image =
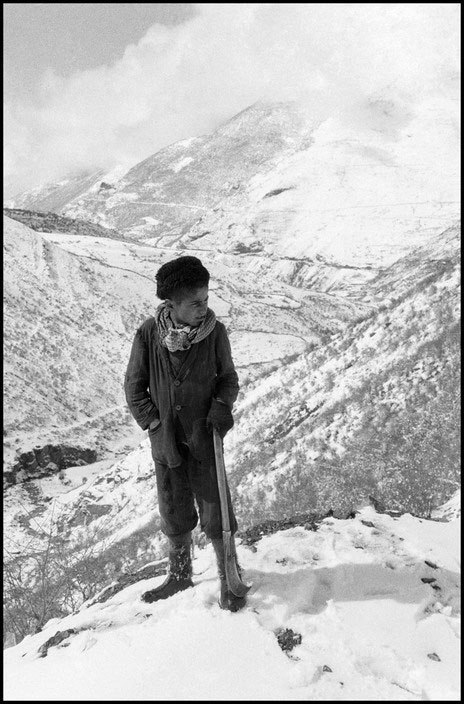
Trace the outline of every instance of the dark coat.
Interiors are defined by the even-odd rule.
[[[221,322],[217,321],[213,331],[199,343],[193,344],[187,352],[181,353],[181,363],[173,366],[170,353],[160,342],[155,317],[145,321],[136,332],[126,373],[124,385],[127,403],[133,416],[142,429],[147,429],[152,421],[159,419],[162,423],[154,430],[149,432],[154,459],[171,467],[179,466],[182,460],[175,441],[175,420],[179,419],[186,436],[190,451],[196,459],[200,460],[215,456],[212,436],[206,427],[206,420],[213,397],[221,398],[231,409],[239,390],[238,377],[232,360],[230,344],[225,327]]]

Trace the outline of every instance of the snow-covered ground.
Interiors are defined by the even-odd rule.
[[[280,700],[415,701],[419,700],[452,701],[460,699],[460,665],[459,554],[460,519],[429,521],[410,516],[392,517],[365,506],[354,519],[324,518],[316,532],[300,526],[262,537],[254,544],[241,543],[237,548],[246,581],[252,584],[246,609],[236,614],[221,611],[217,603],[217,581],[211,545],[197,551],[194,561],[195,587],[162,602],[148,605],[139,600],[142,593],[162,581],[162,577],[141,581],[125,588],[104,603],[95,603],[64,619],[50,621],[40,633],[28,637],[5,651],[4,698],[8,701],[43,701]],[[292,650],[282,650],[276,637],[280,629],[290,629],[302,639]],[[38,651],[49,638],[68,629],[75,629],[58,644]]]

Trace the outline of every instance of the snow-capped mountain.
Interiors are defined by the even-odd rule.
[[[395,518],[366,507],[352,519],[329,518],[261,536],[244,535],[237,552],[247,581],[252,585],[245,610],[235,614],[219,610],[217,603],[218,584],[211,545],[197,551],[193,561],[195,586],[165,601],[147,605],[140,600],[141,593],[161,583],[163,566],[154,564],[120,585],[116,583],[67,617],[50,619],[41,631],[4,650],[4,694],[7,701],[91,700],[132,701],[160,700],[371,701],[452,701],[460,699],[459,618],[459,519],[443,522],[417,519],[410,515]]]
[[[297,103],[256,103],[212,133],[173,144],[141,162],[119,178],[97,180],[86,192],[64,202],[60,211],[69,217],[92,221],[161,247],[239,254],[252,277],[271,275],[281,281],[317,290],[353,296],[363,284],[414,247],[458,220],[460,195],[458,123],[453,102],[425,97],[413,115],[398,98],[394,101],[372,95],[360,116],[327,115],[317,108]],[[21,202],[32,208],[26,194]]]
[[[8,208],[28,209],[44,212],[50,211],[57,212],[70,201],[81,196],[97,184],[100,184],[104,179],[109,180],[112,174],[108,175],[105,169],[99,169],[91,171],[81,171],[71,174],[65,178],[57,181],[53,181],[7,199],[3,205]],[[115,176],[119,173],[117,170]]]
[[[232,194],[277,157],[301,147],[309,137],[308,119],[297,104],[266,104],[258,103],[242,112],[212,134],[184,140],[165,148],[136,165],[109,189],[95,189],[67,204],[62,210],[67,216],[89,219],[145,239],[167,237],[170,246],[200,218],[218,203]]]

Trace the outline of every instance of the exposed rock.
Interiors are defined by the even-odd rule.
[[[298,526],[302,526],[308,530],[317,530],[322,520],[329,516],[334,514],[331,510],[325,514],[304,513],[280,520],[272,520],[266,521],[251,527],[237,534],[245,545],[251,546],[259,540],[265,535],[274,533],[278,531]],[[348,517],[354,517],[352,514]]]
[[[88,448],[76,447],[64,445],[52,445],[50,444],[43,447],[37,447],[30,451],[20,454],[11,471],[4,473],[4,482],[7,487],[17,483],[55,474],[60,470],[79,465],[80,466],[89,464],[97,461],[97,454],[95,450]]]
[[[265,194],[264,198],[276,196],[280,194],[285,191],[290,190],[295,187],[291,186],[290,187],[286,187],[274,189],[269,192]]]
[[[4,214],[10,218],[18,221],[38,232],[58,232],[97,237],[110,237],[114,239],[128,239],[121,236],[116,230],[107,228],[100,225],[77,219],[62,216],[52,212],[41,212],[28,210],[4,208]]]
[[[48,653],[48,649],[53,646],[57,646],[71,635],[75,634],[79,631],[73,628],[71,628],[64,631],[59,631],[53,636],[44,643],[38,650],[40,657],[46,657]]]
[[[290,652],[297,645],[301,644],[302,640],[302,635],[298,633],[295,633],[291,628],[282,629],[277,630],[276,635],[280,648],[285,652]]]
[[[433,569],[438,569],[437,565],[428,560],[424,560],[425,564],[426,564]]]
[[[434,652],[427,654],[427,657],[430,659],[437,661],[441,661],[441,658]]]

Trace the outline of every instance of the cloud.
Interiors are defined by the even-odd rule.
[[[5,107],[5,176],[28,187],[76,169],[122,164],[130,166],[176,140],[207,133],[256,100],[306,99],[309,110],[357,111],[368,97],[395,94],[408,108],[427,95],[440,90],[458,70],[458,4],[371,3],[297,4],[270,3],[215,4],[196,4],[198,14],[183,24],[174,26],[153,25],[139,42],[128,46],[119,61],[90,70],[77,72],[66,79],[49,70],[43,77],[35,105],[10,100]]]

